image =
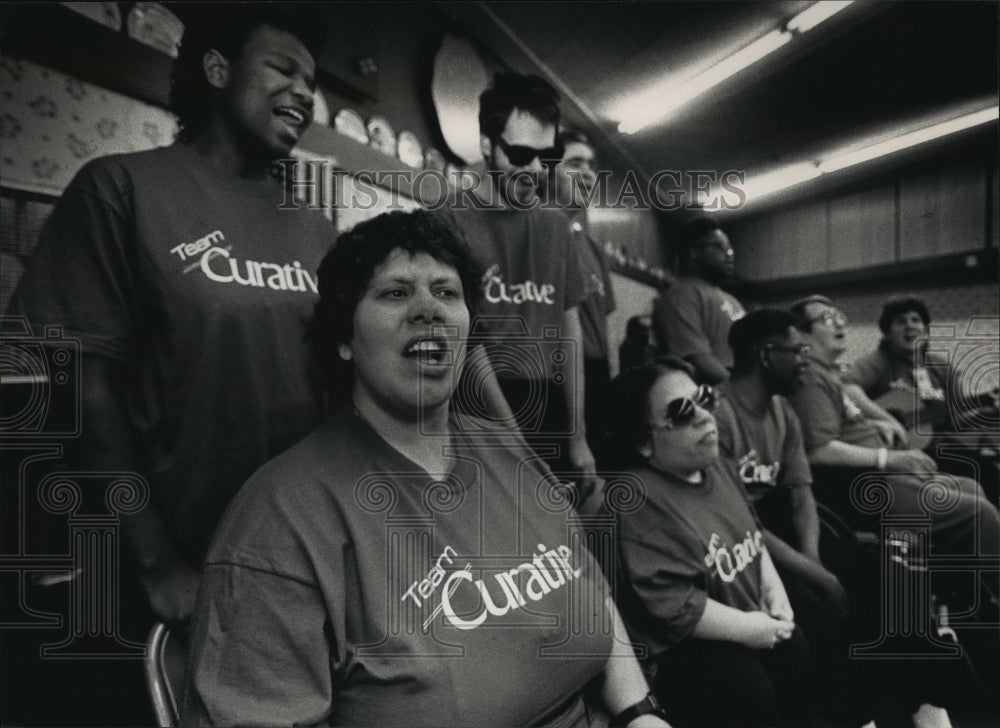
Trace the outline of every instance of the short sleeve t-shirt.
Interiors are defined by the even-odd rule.
[[[547,379],[559,370],[560,361],[556,351],[564,347],[563,316],[565,311],[579,305],[587,296],[586,284],[565,217],[560,211],[539,208],[524,210],[490,207],[484,209],[464,208],[447,211],[447,217],[462,231],[474,254],[484,269],[484,297],[479,316],[472,329],[473,336],[484,335],[491,344],[487,348],[493,357],[500,356],[505,365],[495,367],[498,378]],[[522,342],[521,350],[539,353],[530,362],[510,361],[509,353],[516,342]]]
[[[430,475],[395,450],[358,416],[342,413],[259,471],[237,496],[207,557],[192,643],[192,671],[183,724],[250,725],[534,725],[555,711],[566,726],[585,725],[582,713],[575,720],[559,709],[605,666],[613,643],[607,625],[610,590],[585,546],[580,524],[568,503],[548,497],[549,472],[522,443],[515,447],[483,445],[456,431],[447,452],[456,459],[451,472]]]
[[[578,220],[571,220],[570,227],[576,252],[579,256],[581,268],[583,273],[587,296],[580,304],[579,310],[584,339],[584,357],[607,360],[608,356],[607,325],[607,316],[617,309],[608,267],[606,260],[598,244],[590,237],[583,223]]]
[[[916,362],[905,359],[893,353],[887,341],[883,340],[878,349],[857,359],[848,367],[843,376],[845,381],[859,384],[870,398],[893,414],[909,429],[919,423],[935,426],[946,425],[950,419],[947,400],[949,385],[952,375],[948,364],[920,355]]]
[[[699,278],[683,276],[673,282],[655,304],[653,314],[653,325],[661,347],[666,353],[685,358],[700,354],[711,354],[728,368],[732,367],[733,357],[728,344],[728,334],[731,324],[745,315],[745,310],[736,298],[719,288]]]
[[[792,489],[810,486],[812,482],[811,472],[804,447],[800,423],[790,404],[780,394],[770,397],[767,409],[762,416],[748,407],[725,385],[719,388],[719,400],[715,415],[718,428],[720,451],[735,463],[741,480],[752,500],[756,501],[778,488]]]
[[[744,611],[760,609],[762,534],[746,496],[730,463],[717,461],[705,469],[703,483],[693,484],[647,468],[635,472],[645,486],[646,501],[636,511],[620,516],[618,527],[621,558],[629,585],[627,597],[636,602],[637,609],[628,609],[630,629],[655,655],[689,636],[702,615],[708,598]]]
[[[182,142],[163,149],[94,159],[77,174],[53,212],[13,300],[11,312],[26,317],[35,328],[57,325],[79,342],[83,352],[123,363],[125,403],[154,500],[183,556],[192,566],[199,567],[214,528],[231,497],[260,464],[295,443],[323,419],[322,379],[303,338],[316,294],[315,270],[333,240],[333,229],[320,211],[282,208],[286,192],[278,179],[246,180],[216,170]]]
[[[803,385],[789,399],[799,418],[802,428],[806,451],[810,452],[832,440],[836,440],[864,447],[882,447],[884,443],[878,430],[847,395],[838,371],[813,357],[802,377]]]

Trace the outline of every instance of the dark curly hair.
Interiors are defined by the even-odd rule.
[[[773,308],[763,308],[749,313],[731,325],[728,335],[728,343],[733,352],[734,362],[732,373],[733,377],[741,376],[754,370],[757,360],[757,348],[766,342],[767,338],[783,338],[787,336],[789,328],[795,327],[795,318],[788,310]]]
[[[314,353],[327,377],[331,403],[334,409],[348,402],[353,382],[353,365],[340,359],[338,348],[341,344],[348,343],[354,338],[353,319],[357,306],[373,277],[376,268],[387,260],[394,250],[399,249],[411,254],[425,253],[442,263],[455,269],[462,283],[465,302],[471,318],[475,316],[482,296],[482,269],[475,260],[462,234],[438,214],[421,209],[410,212],[397,211],[385,213],[357,225],[339,236],[333,248],[325,255],[318,269],[317,280],[319,296],[309,328],[308,336]]]
[[[493,140],[502,134],[514,109],[518,109],[530,114],[542,122],[550,124],[557,128],[560,120],[559,95],[549,83],[537,75],[525,75],[504,71],[495,74],[491,86],[480,95],[479,124],[481,134]]]
[[[901,314],[913,311],[920,316],[925,326],[929,325],[931,320],[928,308],[923,300],[911,295],[889,298],[884,304],[877,324],[884,335],[888,335],[893,320]]]
[[[315,4],[258,2],[236,3],[218,2],[186,8],[184,12],[185,29],[178,55],[173,67],[170,101],[172,110],[178,118],[178,139],[190,140],[204,128],[213,111],[213,96],[216,91],[207,81],[203,67],[204,54],[212,49],[216,50],[232,63],[240,58],[248,37],[258,26],[265,25],[290,33],[300,40],[315,60],[327,37],[327,21]]]
[[[642,458],[638,449],[649,440],[649,392],[662,376],[671,371],[680,371],[694,378],[695,371],[692,366],[679,357],[666,355],[620,373],[611,383],[612,399],[616,404],[616,422],[612,434],[614,449],[613,467],[624,468],[640,462]]]

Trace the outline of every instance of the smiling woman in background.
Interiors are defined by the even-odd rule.
[[[569,504],[539,496],[555,486],[547,469],[519,438],[508,447],[476,437],[476,422],[452,416],[449,403],[463,366],[471,315],[479,298],[480,273],[455,230],[429,212],[384,214],[343,234],[318,271],[320,296],[311,333],[318,356],[329,375],[350,385],[350,405],[300,443],[258,471],[232,504],[207,559],[192,644],[191,672],[181,723],[189,725],[537,725],[588,726],[590,718],[581,696],[583,686],[597,677],[608,713],[625,713],[621,726],[667,725],[645,709],[647,689],[598,566],[571,535],[579,526]],[[596,618],[597,629],[571,629]]]

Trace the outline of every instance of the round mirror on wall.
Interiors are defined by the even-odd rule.
[[[479,96],[489,85],[491,77],[480,57],[468,40],[446,35],[435,57],[431,91],[434,106],[443,138],[450,151],[468,165],[481,163],[480,137],[478,123]]]

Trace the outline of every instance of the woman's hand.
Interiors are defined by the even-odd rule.
[[[771,649],[781,642],[790,638],[795,628],[794,622],[774,618],[762,611],[747,612],[744,624],[744,637],[741,641],[745,646],[756,649]]]

